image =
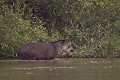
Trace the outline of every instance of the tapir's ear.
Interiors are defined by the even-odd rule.
[[[65,40],[60,40],[62,45],[63,44],[65,43]]]

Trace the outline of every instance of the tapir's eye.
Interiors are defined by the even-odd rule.
[[[70,46],[67,47],[70,48]]]

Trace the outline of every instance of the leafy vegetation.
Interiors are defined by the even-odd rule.
[[[36,41],[44,42],[48,41],[52,41],[60,39],[65,39],[67,40],[76,46],[76,50],[74,53],[70,54],[65,53],[65,54],[59,56],[62,57],[120,57],[120,1],[118,0],[0,0],[0,56],[2,57],[17,56],[17,52],[20,46],[27,42]]]

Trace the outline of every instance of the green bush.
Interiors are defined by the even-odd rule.
[[[22,18],[22,13],[21,15],[20,11],[16,12],[12,11],[14,10],[12,9],[7,6],[2,6],[2,11],[0,11],[4,13],[0,15],[0,54],[3,55],[9,56],[13,55],[11,56],[16,56],[17,54],[18,48],[25,43],[33,41],[46,40],[47,40],[48,36],[47,38],[47,33],[45,28],[42,25],[40,20],[36,19],[37,24],[34,22],[33,21],[31,25],[31,20],[27,20],[26,18],[26,20]]]
[[[20,46],[25,43],[33,41],[40,41],[44,42],[48,41],[52,41],[60,39],[65,39],[67,40],[75,46],[76,46],[76,50],[73,54],[69,54],[59,55],[62,57],[120,57],[120,1],[118,0],[3,0],[5,1],[0,1],[0,50],[0,54],[11,55],[17,55],[17,51]]]

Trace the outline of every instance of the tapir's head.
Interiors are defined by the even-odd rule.
[[[70,44],[68,43],[64,40],[60,40],[55,42],[53,42],[57,44],[57,47],[61,47],[58,49],[61,49],[61,51],[68,52],[74,52],[75,48]]]

